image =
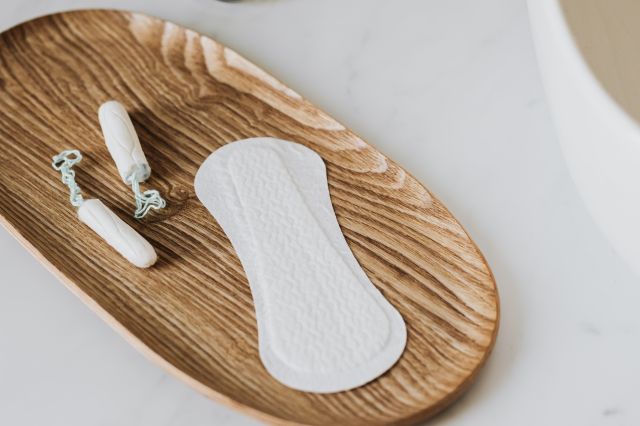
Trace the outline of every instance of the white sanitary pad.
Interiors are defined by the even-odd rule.
[[[195,189],[198,197],[220,224],[233,245],[247,274],[254,300],[258,325],[260,357],[268,372],[283,384],[296,389],[312,392],[337,392],[360,386],[376,378],[390,368],[402,354],[407,339],[403,318],[372,284],[349,249],[335,216],[329,195],[325,166],[319,155],[300,144],[265,137],[244,140],[228,144],[211,154],[198,170],[195,180]]]

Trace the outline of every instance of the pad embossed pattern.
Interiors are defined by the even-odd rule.
[[[272,138],[254,138],[229,144],[217,150],[203,163],[196,176],[195,187],[198,197],[218,221],[231,241],[247,274],[254,299],[258,324],[260,356],[265,367],[276,379],[293,388],[313,392],[335,392],[354,388],[374,379],[392,366],[402,353],[406,340],[405,324],[400,315],[372,284],[351,252],[343,236],[334,213],[329,194],[324,163],[316,153],[302,145]]]

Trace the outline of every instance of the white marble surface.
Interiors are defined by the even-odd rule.
[[[640,425],[640,310],[640,282],[612,250],[586,212],[567,173],[544,100],[530,37],[524,0],[373,1],[369,0],[258,0],[232,4],[212,0],[136,1],[2,0],[0,28],[4,29],[29,18],[53,11],[83,7],[129,8],[169,19],[212,36],[260,64],[410,170],[445,202],[479,244],[495,272],[502,298],[502,323],[495,352],[476,384],[464,398],[430,423],[437,425]],[[207,400],[142,357],[41,267],[5,230],[0,232],[0,425],[122,425],[127,426],[248,425],[256,422]]]

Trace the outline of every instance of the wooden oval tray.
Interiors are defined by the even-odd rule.
[[[455,399],[472,381],[493,347],[498,323],[498,298],[494,279],[479,250],[447,209],[407,172],[293,91],[228,48],[190,30],[143,15],[97,10],[62,13],[34,20],[8,30],[0,36],[0,215],[5,226],[78,296],[150,358],[209,397],[273,424],[410,424],[434,414]],[[244,272],[225,234],[194,195],[193,180],[197,168],[210,152],[231,141],[258,136],[272,136],[305,144],[320,154],[326,162],[331,195],[341,227],[356,257],[373,282],[404,317],[408,330],[407,349],[397,364],[379,379],[354,390],[333,394],[312,394],[289,389],[272,378],[259,362],[254,307]],[[51,157],[65,148],[78,148],[86,155],[76,172],[85,197],[98,197],[151,241],[160,256],[156,266],[144,271],[131,266],[77,220],[59,175],[50,167]],[[154,173],[148,185],[167,195],[169,208],[141,223],[133,221],[131,191],[121,183],[101,136],[97,115],[99,104],[110,99],[120,100],[129,110]]]

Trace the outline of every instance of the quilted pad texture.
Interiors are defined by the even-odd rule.
[[[252,291],[258,324],[260,355],[262,362],[271,375],[287,386],[308,392],[335,392],[353,388],[373,380],[392,366],[403,352],[406,340],[405,324],[397,310],[384,298],[367,277],[350,250],[337,222],[330,199],[324,163],[315,152],[299,144],[272,138],[252,138],[228,144],[211,154],[198,171],[195,182],[197,196],[214,216],[232,242],[246,272]]]

